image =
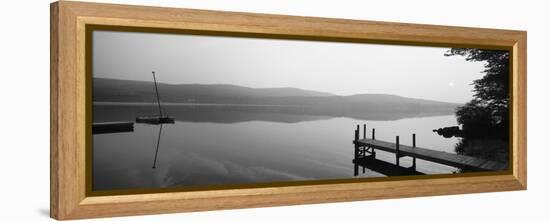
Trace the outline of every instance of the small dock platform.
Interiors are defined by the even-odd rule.
[[[133,132],[134,130],[134,122],[126,122],[119,121],[115,122],[103,122],[93,123],[92,126],[92,134],[99,134],[114,133],[129,132]]]
[[[402,157],[409,157],[413,158],[413,165],[410,169],[414,174],[416,171],[416,159],[419,159],[462,169],[464,171],[494,171],[505,170],[509,167],[504,163],[482,159],[470,156],[462,155],[418,147],[416,145],[416,135],[412,133],[412,146],[400,144],[398,135],[394,143],[375,139],[375,129],[372,129],[372,138],[366,138],[366,125],[363,125],[363,139],[359,138],[360,128],[358,124],[355,133],[355,138],[353,141],[355,152],[354,163],[358,162],[360,166],[368,167],[370,165],[360,161],[367,161],[368,157],[375,158],[376,154],[375,150],[379,150],[387,152],[394,153],[396,158],[396,163],[390,165],[399,167],[399,159]]]

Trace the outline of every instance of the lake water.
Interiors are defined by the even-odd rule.
[[[416,133],[417,146],[454,153],[454,145],[458,142],[457,138],[446,139],[434,133],[431,129],[456,125],[455,115],[409,118],[390,120],[371,119],[361,120],[344,117],[312,116],[301,114],[283,113],[264,111],[229,110],[216,107],[190,108],[166,107],[166,112],[175,115],[176,123],[162,125],[162,130],[158,151],[156,147],[160,125],[135,124],[133,133],[93,134],[93,190],[107,190],[141,188],[166,188],[171,187],[263,183],[270,182],[353,178],[354,167],[352,163],[353,153],[353,134],[357,124],[367,124],[369,137],[371,128],[376,128],[376,138],[380,140],[393,141],[398,134],[401,144],[411,145],[412,133]],[[151,115],[152,106],[138,107],[134,105],[94,105],[93,122],[112,121],[133,121],[137,115]],[[417,159],[417,171],[430,174],[452,173],[458,169]],[[391,163],[395,162],[394,154],[377,151],[377,158]],[[367,172],[356,177],[379,177],[384,175],[367,169]],[[408,157],[403,157],[400,166],[410,166],[412,160]]]

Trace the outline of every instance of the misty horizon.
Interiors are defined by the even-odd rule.
[[[457,103],[465,103],[473,98],[473,81],[482,77],[484,62],[470,62],[459,56],[445,58],[444,54],[449,48],[417,46],[384,45],[360,43],[334,42],[214,36],[104,31],[93,31],[93,67],[94,77],[105,77],[128,80],[152,81],[151,71],[156,71],[158,83],[181,84],[227,84],[255,88],[298,88],[306,90],[321,91],[342,96],[357,94],[386,94]]]
[[[376,95],[393,96],[402,98],[406,98],[418,100],[433,101],[438,102],[455,104],[459,105],[465,103],[452,102],[436,100],[420,98],[393,94],[383,93],[364,93],[344,95],[336,94],[324,91],[320,91],[308,89],[292,87],[272,87],[266,88],[245,86],[232,84],[219,83],[213,84],[191,83],[174,83],[156,82],[159,84],[169,85],[176,86],[193,85],[208,86],[230,86],[243,88],[256,89],[278,89],[285,90],[283,89],[293,90],[297,90],[309,92],[321,93],[325,93],[327,95],[316,95],[319,97],[324,96],[331,97],[329,96],[342,97],[349,97],[365,95]],[[149,81],[143,80],[144,81],[138,80],[131,80],[112,78],[98,78],[94,77],[94,79],[102,79],[113,80],[130,81],[151,83],[155,83],[153,80]],[[162,88],[159,88],[161,94],[162,94]],[[161,96],[161,102],[164,97]],[[162,102],[165,103],[167,102]]]

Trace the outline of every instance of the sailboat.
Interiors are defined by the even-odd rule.
[[[136,123],[159,124],[173,124],[175,119],[174,117],[164,115],[162,111],[162,110],[158,88],[156,80],[155,72],[154,71],[152,72],[154,83],[157,100],[159,114],[156,116],[142,116],[136,117]]]

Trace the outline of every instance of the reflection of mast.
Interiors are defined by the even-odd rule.
[[[157,157],[159,149],[160,140],[163,126],[163,124],[160,124],[158,136],[157,140],[156,149],[154,160],[152,168],[155,169],[156,167]]]

